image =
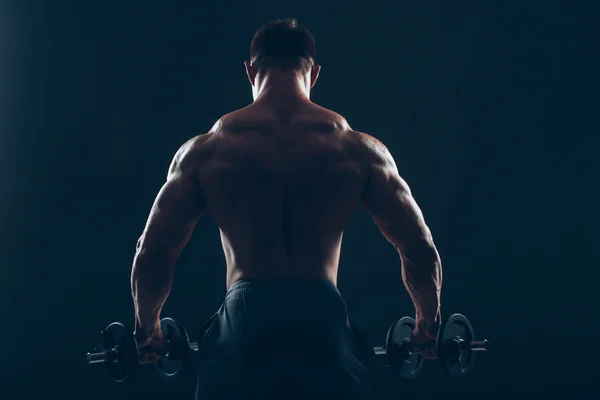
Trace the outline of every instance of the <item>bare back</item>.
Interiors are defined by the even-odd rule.
[[[141,327],[158,323],[158,316],[171,288],[176,259],[187,243],[202,212],[207,211],[219,225],[227,266],[227,287],[243,278],[306,278],[327,279],[336,285],[341,242],[345,224],[361,201],[383,235],[398,251],[402,260],[402,277],[415,306],[417,325],[433,339],[440,320],[441,263],[432,236],[406,182],[400,176],[392,156],[382,143],[368,135],[353,131],[341,116],[306,101],[291,109],[261,107],[257,102],[222,118],[208,134],[195,137],[182,146],[173,159],[166,180],[155,200],[143,232],[138,242],[132,270],[132,291],[137,307],[137,320]]]
[[[206,209],[219,226],[227,265],[227,286],[242,278],[322,278],[336,283],[340,248],[344,226],[357,207],[367,178],[358,140],[360,134],[351,130],[345,120],[337,114],[312,104],[308,103],[291,110],[278,112],[256,105],[252,105],[223,117],[207,136],[205,147],[210,155],[197,167],[196,174],[205,199]]]

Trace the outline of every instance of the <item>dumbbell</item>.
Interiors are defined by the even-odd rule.
[[[146,352],[158,352],[162,357],[154,364],[159,375],[165,378],[173,379],[183,374],[188,366],[191,353],[198,350],[198,342],[189,342],[189,337],[182,323],[172,318],[163,318],[160,322],[162,331],[165,335],[166,343],[165,347],[161,349],[144,348],[139,350],[133,332],[120,322],[114,322],[108,325],[101,333],[101,341],[100,348],[87,354],[87,364],[94,364],[103,363],[109,376],[116,382],[122,382],[131,377],[137,368],[141,355]]]
[[[446,373],[454,377],[461,377],[466,375],[473,365],[476,352],[488,350],[488,340],[476,341],[473,329],[468,319],[460,314],[452,314],[440,327],[436,341],[424,344],[416,345],[411,343],[411,335],[416,326],[415,320],[409,317],[405,317],[393,322],[387,332],[385,345],[375,347],[373,352],[377,355],[387,355],[388,365],[402,377],[408,379],[416,377],[423,367],[423,358],[418,353],[428,348],[436,348],[437,357]]]

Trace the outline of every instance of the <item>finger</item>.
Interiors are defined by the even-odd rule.
[[[146,352],[145,352],[141,354],[140,359],[140,363],[145,364],[154,362],[152,360],[152,353]]]
[[[152,356],[148,354],[145,354],[145,355],[141,357],[140,362],[142,364],[148,364],[154,362]]]
[[[432,349],[428,349],[421,352],[421,357],[424,359],[435,359],[436,357],[435,353]]]

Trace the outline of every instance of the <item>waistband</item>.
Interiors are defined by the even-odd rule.
[[[294,279],[270,278],[268,279],[246,279],[237,281],[231,286],[226,295],[222,310],[256,321],[261,320],[265,317],[272,319],[276,316],[278,323],[283,323],[289,319],[312,321],[327,319],[331,324],[347,321],[347,308],[344,300],[335,284],[325,279]]]
[[[280,279],[274,278],[272,279],[245,279],[236,281],[228,290],[226,297],[236,292],[249,290],[250,291],[284,292],[295,291],[311,291],[308,293],[313,293],[314,291],[327,292],[341,297],[339,290],[331,281],[323,279]]]

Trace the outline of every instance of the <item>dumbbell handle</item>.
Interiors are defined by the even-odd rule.
[[[101,351],[97,352],[87,353],[87,364],[94,364],[108,362],[116,360],[118,356],[118,347],[109,350]],[[156,351],[165,355],[163,356],[168,356],[168,343],[167,346],[163,349],[144,348],[140,350],[140,353]],[[198,342],[190,342],[190,351],[198,351]]]
[[[464,342],[460,345],[462,349],[469,349],[473,351],[487,351],[489,343],[488,339],[481,341],[473,341],[468,344]],[[420,352],[423,350],[436,347],[436,342],[432,342],[416,345],[414,345],[408,341],[408,348],[411,353],[415,353]],[[376,355],[383,355],[387,354],[385,346],[377,346],[373,348]]]
[[[92,364],[103,363],[108,361],[112,361],[116,359],[117,352],[116,349],[111,349],[113,350],[103,351],[99,352],[87,353],[87,362],[88,364]]]
[[[488,350],[489,342],[486,338],[482,341],[472,341],[469,346],[472,351],[486,351]]]

